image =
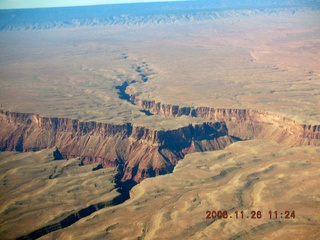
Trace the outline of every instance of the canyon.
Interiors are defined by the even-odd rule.
[[[5,112],[1,111],[0,116],[1,129],[0,132],[0,151],[18,151],[22,152],[33,151],[37,151],[48,148],[57,147],[62,155],[65,159],[75,158],[79,157],[82,164],[89,164],[100,163],[102,167],[118,167],[124,182],[130,180],[137,182],[137,183],[148,177],[152,177],[172,172],[174,165],[188,153],[200,151],[209,151],[222,149],[236,140],[228,134],[228,130],[224,122],[204,123],[201,125],[190,125],[182,128],[169,130],[155,130],[144,127],[135,126],[129,123],[120,125],[92,122],[82,122],[66,118],[50,118],[42,117],[36,114],[29,114]]]
[[[16,10],[0,10],[0,188],[0,239],[213,239],[319,239],[320,214],[319,165],[320,141],[319,20],[319,1],[243,1],[233,0],[212,2],[207,0],[164,3],[146,3],[103,6]],[[230,218],[206,218],[206,211],[228,211]],[[250,217],[251,211],[263,213],[260,219]],[[285,218],[285,211],[295,211],[295,217]],[[243,212],[244,218],[236,219],[235,211]],[[278,217],[268,217],[268,211],[278,212]]]
[[[28,114],[0,111],[0,122],[2,127],[0,131],[0,151],[37,151],[48,148],[57,147],[65,159],[80,157],[81,164],[90,164],[99,163],[103,167],[118,167],[124,182],[130,180],[138,183],[146,178],[171,173],[179,160],[189,153],[223,149],[234,141],[257,139],[266,139],[290,146],[320,146],[320,125],[304,125],[290,119],[266,112],[254,110],[228,109],[217,109],[206,107],[199,107],[195,108],[174,106],[158,103],[154,101],[143,101],[132,98],[135,104],[152,113],[169,117],[180,117],[184,115],[197,118],[201,118],[211,121],[200,125],[191,125],[177,129],[165,130],[157,130],[139,126],[128,123],[119,125],[97,122],[83,122],[66,118],[50,118],[42,117],[37,114]]]
[[[206,107],[182,107],[175,105],[157,103],[154,101],[148,101],[136,99],[133,97],[135,104],[152,113],[170,117],[188,116],[205,119],[212,121],[222,121],[226,123],[229,134],[243,140],[258,139],[265,139],[272,140],[284,145],[299,146],[310,145],[319,146],[320,142],[320,125],[309,125],[299,123],[289,118],[265,111],[246,109],[221,109]]]

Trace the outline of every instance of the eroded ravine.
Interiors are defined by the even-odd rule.
[[[134,125],[129,123],[121,125],[92,122],[83,122],[66,118],[48,118],[35,114],[6,112],[0,110],[0,122],[2,127],[0,131],[0,151],[18,151],[23,152],[36,151],[57,146],[65,159],[79,157],[83,165],[98,163],[104,167],[118,167],[118,174],[115,182],[120,195],[111,201],[94,204],[79,210],[54,223],[33,231],[18,239],[35,239],[55,231],[65,228],[103,208],[120,204],[129,198],[129,192],[134,185],[146,178],[171,173],[179,160],[189,153],[203,151],[220,150],[237,140],[228,135],[228,130],[223,122],[210,122],[197,125],[193,125],[171,130],[156,130]]]
[[[120,99],[124,99],[132,104],[143,108],[139,111],[145,112],[148,115],[158,115],[168,117],[177,117],[186,116],[194,118],[198,118],[207,120],[211,122],[225,122],[228,129],[228,134],[240,140],[261,139],[266,139],[278,142],[276,143],[292,146],[303,146],[307,145],[320,146],[320,124],[313,125],[300,123],[292,119],[270,112],[252,109],[233,109],[227,108],[195,107],[173,105],[165,103],[157,102],[153,100],[147,100],[141,99],[128,91],[129,84],[135,84],[138,82],[134,81],[130,83],[126,82],[122,85],[116,88],[120,90],[118,93]]]
[[[67,118],[47,118],[34,114],[0,111],[0,151],[19,151],[23,152],[40,150],[57,146],[65,159],[80,157],[82,164],[100,163],[104,167],[118,167],[117,186],[121,195],[111,201],[94,204],[80,210],[53,224],[48,225],[19,238],[20,239],[35,239],[57,230],[65,228],[103,208],[120,204],[129,198],[129,191],[136,184],[146,178],[171,173],[179,160],[189,153],[205,151],[219,150],[224,148],[235,141],[243,139],[266,139],[273,140],[281,144],[297,146],[308,145],[320,145],[320,125],[303,125],[293,120],[262,111],[241,109],[217,109],[206,107],[183,107],[138,99],[125,92],[130,83],[126,82],[117,87],[119,98],[141,107],[146,114],[154,114],[171,117],[189,116],[209,120],[205,123],[196,125],[189,125],[181,128],[168,130],[157,130],[135,125],[130,123],[120,124],[112,124],[93,122],[83,122]]]
[[[37,239],[52,232],[62,229],[66,228],[77,222],[81,219],[87,217],[95,212],[107,207],[115,206],[121,204],[125,201],[130,198],[129,193],[133,186],[137,184],[132,181],[121,182],[122,173],[118,171],[118,173],[115,177],[115,187],[119,193],[118,196],[109,201],[97,203],[81,209],[71,214],[59,221],[48,225],[38,229],[31,232],[26,235],[17,238],[17,240],[26,240]]]

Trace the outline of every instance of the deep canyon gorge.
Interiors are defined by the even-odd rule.
[[[320,51],[319,33],[320,1],[248,1],[228,0],[224,1],[184,1],[178,2],[102,5],[87,7],[53,8],[18,10],[0,10],[0,239],[130,239],[134,240],[179,239],[300,239],[320,239],[320,191],[318,186],[320,177],[320,70],[318,62]],[[228,218],[208,218],[207,211],[228,211]],[[285,218],[285,211],[295,212],[294,217]],[[260,218],[252,218],[252,213],[260,212]],[[234,212],[244,214],[238,219]]]
[[[128,123],[120,125],[95,122],[83,122],[66,118],[50,118],[42,117],[37,114],[17,113],[5,111],[0,111],[0,122],[2,127],[0,131],[0,151],[36,151],[56,146],[66,159],[79,157],[82,164],[100,163],[104,167],[116,167],[120,169],[123,181],[130,180],[139,182],[147,177],[153,177],[171,172],[179,160],[189,153],[205,151],[220,150],[237,140],[266,139],[275,141],[281,144],[292,146],[320,146],[320,125],[304,125],[287,118],[266,112],[254,110],[226,109],[216,109],[205,107],[192,108],[175,106],[152,102],[135,100],[136,104],[152,113],[172,117],[178,117],[184,115],[205,119],[211,121],[200,125],[191,125],[177,129],[167,130],[157,130],[139,126]]]

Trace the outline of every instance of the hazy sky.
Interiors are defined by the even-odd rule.
[[[123,3],[145,2],[155,2],[174,1],[172,0],[0,0],[0,9],[24,8],[32,8],[47,7],[68,6],[94,5],[102,4]],[[180,0],[175,0],[178,1]]]

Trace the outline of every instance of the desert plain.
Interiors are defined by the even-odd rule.
[[[261,111],[290,119],[300,124],[318,126],[320,122],[320,10],[307,8],[252,10],[227,10],[217,13],[214,18],[158,23],[124,24],[29,30],[0,31],[0,98],[1,110],[22,113],[35,113],[47,118],[68,118],[86,122],[99,122],[117,124],[128,123],[157,130],[172,130],[192,124],[201,124],[209,120],[190,116],[175,117],[162,114],[146,114],[143,108],[128,98],[184,107],[206,107],[224,109],[245,109]],[[1,210],[0,235],[2,239],[33,238],[29,233],[54,225],[57,229],[39,234],[42,239],[320,239],[320,192],[318,185],[320,178],[320,150],[319,137],[312,145],[282,144],[269,136],[266,140],[260,134],[258,139],[231,142],[224,150],[189,153],[177,163],[172,173],[142,180],[129,191],[130,198],[122,203],[112,202],[119,194],[115,180],[117,168],[99,168],[97,163],[83,166],[78,157],[65,160],[53,160],[54,147],[32,152],[0,152],[1,180]],[[91,206],[96,206],[95,210],[66,227],[60,222],[67,217]],[[207,211],[228,211],[228,218],[207,219]],[[252,211],[261,212],[261,216],[252,218]],[[245,214],[236,219],[235,211]],[[104,207],[97,207],[99,203],[105,203]],[[273,211],[279,212],[276,219]],[[1,121],[1,128],[7,125]]]

